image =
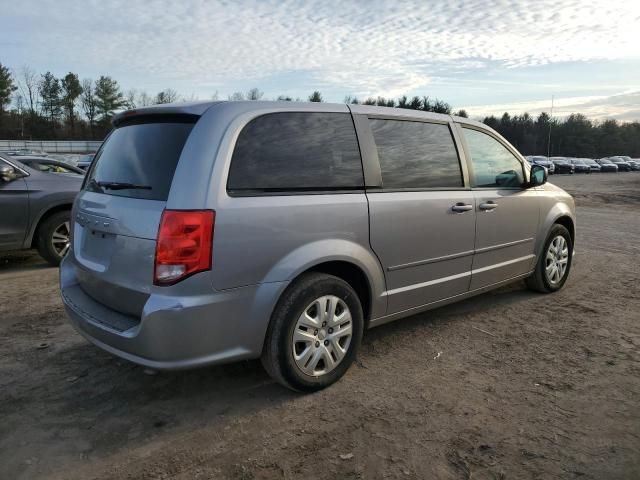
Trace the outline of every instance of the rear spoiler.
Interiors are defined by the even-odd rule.
[[[181,118],[182,122],[187,121],[194,122],[212,106],[221,102],[186,102],[182,103],[166,104],[128,110],[118,113],[112,118],[111,122],[114,127],[122,126],[123,124],[175,121]]]

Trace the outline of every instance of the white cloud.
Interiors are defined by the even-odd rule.
[[[433,68],[442,62],[458,64],[468,76],[486,60],[511,68],[570,61],[631,58],[638,55],[640,3],[627,0],[508,1],[488,2],[479,0],[443,1],[314,1],[290,0],[214,2],[204,0],[182,1],[91,0],[83,2],[52,0],[24,0],[3,5],[3,17],[11,26],[0,31],[0,45],[11,45],[12,57],[23,63],[39,66],[54,61],[62,68],[130,76],[133,81],[161,87],[190,85],[196,91],[226,86],[248,78],[256,84],[278,76],[305,74],[298,87],[308,90],[320,86],[358,95],[397,95],[428,85]]]
[[[554,99],[553,117],[565,117],[573,113],[581,113],[592,119],[597,120],[615,119],[623,121],[629,121],[640,120],[640,91],[633,91],[610,96],[595,96],[558,98]],[[549,113],[551,109],[551,98],[543,100],[487,105],[476,105],[463,107],[474,117],[481,117],[491,115],[500,116],[505,112],[512,114],[521,114],[527,112],[535,116],[543,111]]]

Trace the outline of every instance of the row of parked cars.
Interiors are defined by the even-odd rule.
[[[568,174],[579,173],[633,171],[640,171],[640,159],[633,159],[627,156],[614,156],[597,159],[584,158],[562,157],[549,157],[538,155],[525,157],[531,165],[535,164],[543,166],[547,169],[549,174]]]

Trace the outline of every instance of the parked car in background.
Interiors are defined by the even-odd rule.
[[[26,149],[21,149],[5,151],[0,152],[0,154],[11,156],[37,155],[42,157],[49,156],[46,152],[27,149],[25,148]]]
[[[600,164],[593,159],[585,158],[581,159],[588,165],[591,171],[591,172],[595,172],[598,173],[602,170]]]
[[[597,159],[596,161],[601,167],[601,171],[604,172],[613,172],[617,173],[618,171],[618,166],[607,158],[600,158],[602,159]]]
[[[30,168],[43,172],[58,173],[78,175],[85,175],[85,171],[77,167],[65,162],[55,160],[49,157],[29,156],[16,156],[14,158]]]
[[[567,158],[563,157],[551,157],[550,159],[553,163],[555,167],[555,173],[560,174],[564,173],[567,174],[573,174],[575,171],[575,167]]]
[[[549,293],[561,289],[569,274],[573,250],[575,206],[570,194],[547,182],[547,170],[539,165],[528,166],[516,149],[488,126],[472,120],[440,114],[360,105],[278,102],[205,102],[141,108],[114,116],[114,127],[87,173],[86,184],[74,203],[72,225],[73,244],[60,269],[61,296],[73,326],[95,345],[128,360],[157,369],[180,369],[260,357],[267,371],[281,384],[299,391],[315,391],[338,381],[354,360],[365,329],[475,295],[523,278],[532,290]]]
[[[628,156],[615,156],[610,158],[612,159],[614,158],[622,160],[624,162],[629,164],[631,170],[640,170],[640,163],[635,161]]]
[[[630,164],[626,161],[619,157],[615,156],[611,157],[607,158],[618,167],[618,171],[623,171],[628,172],[632,170],[632,168]]]
[[[24,158],[25,164],[17,157],[12,157],[0,154],[0,232],[0,250],[11,250],[37,248],[41,256],[52,265],[58,265],[70,247],[70,214],[72,203],[83,182],[83,176],[70,170],[68,165],[62,170],[58,170],[59,166],[45,165],[42,158]]]
[[[576,173],[591,173],[591,168],[581,158],[569,158],[567,159],[574,167],[575,174]]]
[[[78,159],[77,164],[78,167],[86,171],[91,164],[93,160],[94,156],[94,154],[85,154],[87,155],[83,155]]]
[[[555,165],[545,156],[541,156],[537,155],[535,156],[529,156],[527,157],[530,163],[533,164],[540,165],[547,168],[549,174],[555,174]]]

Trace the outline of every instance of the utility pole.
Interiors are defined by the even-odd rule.
[[[550,117],[549,121],[548,138],[547,158],[551,157],[550,156],[551,133],[553,115],[554,101],[554,97],[552,94],[551,109]]]

